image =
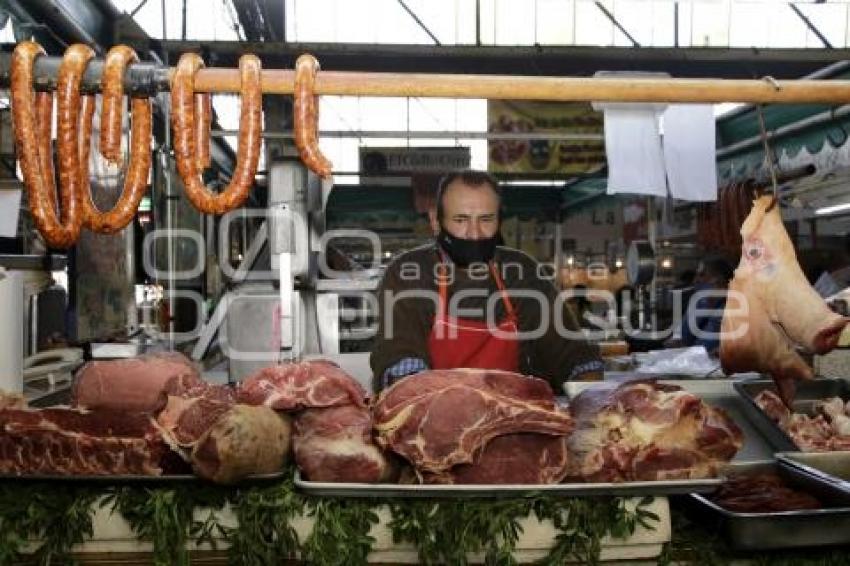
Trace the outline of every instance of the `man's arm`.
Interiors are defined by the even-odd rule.
[[[395,262],[387,268],[377,296],[379,308],[378,330],[370,359],[370,363],[373,371],[373,388],[375,393],[406,376],[429,368],[429,358],[427,348],[427,338],[430,330],[429,317],[427,310],[427,299],[422,297],[411,297],[398,299],[399,294],[423,288],[422,280],[407,282],[400,276],[399,262]]]

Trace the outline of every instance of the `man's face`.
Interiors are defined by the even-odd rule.
[[[495,236],[499,228],[499,201],[496,194],[489,185],[473,186],[466,185],[462,180],[457,180],[449,184],[443,196],[443,212],[442,225],[448,233],[454,237],[473,240],[487,239]],[[439,231],[440,225],[435,213],[431,214],[431,225],[435,233]]]

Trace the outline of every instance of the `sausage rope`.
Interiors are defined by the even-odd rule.
[[[322,178],[327,178],[331,175],[332,169],[331,163],[320,151],[318,141],[318,98],[315,94],[315,78],[320,66],[316,58],[309,54],[303,54],[297,59],[295,68],[296,72],[294,90],[294,132],[295,144],[302,160],[307,167]]]
[[[91,140],[91,127],[94,110],[94,96],[87,95],[82,97],[79,145],[79,176],[82,192],[83,223],[85,227],[96,233],[111,234],[120,231],[131,222],[145,193],[151,165],[150,141],[152,133],[152,108],[149,98],[132,98],[132,119],[129,163],[125,175],[123,189],[114,207],[108,212],[101,212],[92,201],[89,180],[89,151]],[[107,54],[102,81],[102,96],[100,151],[107,160],[114,163],[120,160],[123,102],[123,77],[127,64],[139,61],[134,51],[126,46],[120,45],[112,48]]]
[[[199,54],[187,53],[180,57],[172,83],[171,102],[173,141],[177,169],[186,190],[187,199],[202,213],[222,214],[241,206],[247,198],[257,170],[261,145],[262,115],[261,65],[259,58],[248,53],[240,57],[239,65],[241,74],[241,101],[239,135],[236,164],[231,182],[222,193],[212,193],[206,188],[199,174],[205,164],[202,160],[203,150],[199,153],[198,144],[206,145],[204,150],[209,151],[209,126],[200,127],[208,116],[206,108],[196,102],[194,88],[194,74],[204,66]],[[202,128],[205,135],[198,134]]]
[[[33,87],[33,68],[36,58],[46,53],[37,43],[26,41],[18,44],[13,53],[11,65],[11,98],[13,109],[13,130],[30,208],[35,225],[50,247],[63,249],[72,246],[78,237],[82,223],[79,186],[77,145],[75,141],[79,108],[79,87],[86,64],[95,53],[85,46],[72,46],[67,50],[59,71],[57,92],[67,95],[58,103],[59,197],[59,214],[56,209],[56,198],[49,138],[43,134],[50,131],[52,99],[48,96],[39,96],[36,108],[36,97]]]

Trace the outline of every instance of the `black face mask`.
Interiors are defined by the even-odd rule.
[[[490,238],[476,240],[460,238],[451,235],[442,227],[437,237],[437,241],[440,246],[449,256],[454,263],[462,267],[466,267],[474,263],[487,263],[494,257],[498,236],[496,235]]]

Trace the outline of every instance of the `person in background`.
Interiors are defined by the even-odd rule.
[[[681,346],[704,346],[710,354],[715,354],[719,348],[722,314],[726,301],[726,291],[734,273],[732,267],[724,258],[714,257],[701,261],[696,271],[694,282],[694,292],[681,325]],[[703,314],[699,311],[714,310],[714,314]],[[705,291],[714,291],[709,295],[704,295]]]
[[[475,368],[514,371],[547,379],[558,394],[564,381],[601,379],[604,367],[597,348],[579,336],[579,326],[569,307],[558,299],[557,291],[535,260],[520,251],[498,245],[501,201],[497,182],[486,172],[467,170],[448,174],[440,181],[435,208],[428,213],[435,241],[399,256],[388,266],[378,292],[379,308],[379,327],[370,361],[374,377],[373,388],[378,391],[401,379],[416,379],[414,374],[429,369]]]

